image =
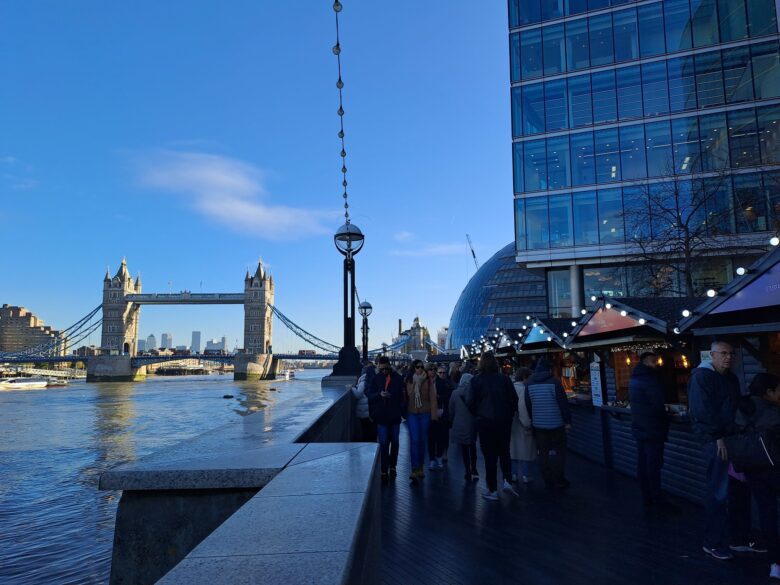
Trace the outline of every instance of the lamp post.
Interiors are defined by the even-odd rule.
[[[355,346],[355,266],[354,257],[362,248],[364,244],[364,236],[359,228],[348,221],[338,229],[334,236],[334,243],[338,251],[345,257],[344,262],[344,339],[343,346],[339,352],[339,358],[332,371],[332,376],[359,376],[361,369],[360,356]]]
[[[368,362],[368,334],[369,330],[368,323],[368,317],[372,311],[372,305],[366,301],[362,301],[359,306],[359,312],[363,319],[362,322],[362,358],[363,362]]]

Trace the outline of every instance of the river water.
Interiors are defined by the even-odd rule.
[[[103,583],[108,581],[115,514],[121,492],[97,491],[99,475],[120,463],[127,462],[265,408],[270,408],[298,385],[310,385],[328,372],[321,370],[298,371],[296,380],[265,382],[234,382],[231,375],[171,377],[152,377],[141,383],[88,384],[74,381],[69,387],[38,390],[0,391],[0,584],[44,585]]]

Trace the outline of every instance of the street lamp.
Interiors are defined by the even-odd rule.
[[[368,317],[372,311],[372,305],[366,301],[362,301],[359,306],[359,312],[363,319],[362,322],[362,358],[364,363],[368,361],[368,334],[369,330],[368,323]]]
[[[355,266],[354,257],[362,248],[364,244],[364,236],[359,228],[348,221],[340,227],[334,235],[334,243],[338,251],[345,257],[344,262],[344,337],[343,346],[339,352],[339,358],[332,371],[332,376],[358,376],[361,371],[360,356],[355,346]]]

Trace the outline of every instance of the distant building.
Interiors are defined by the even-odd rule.
[[[191,347],[191,351],[195,354],[200,353],[201,349],[201,331],[192,331]]]
[[[191,348],[185,345],[180,345],[175,348],[177,352],[182,351],[189,351],[190,349]]]
[[[173,339],[172,334],[168,333],[162,333],[161,340],[161,348],[168,349],[173,349]]]
[[[443,348],[446,347],[446,341],[448,333],[448,327],[444,327],[438,330],[436,344]]]
[[[81,357],[87,357],[100,355],[100,348],[93,345],[88,346],[81,346],[75,350],[74,354]]]
[[[221,340],[222,349],[225,351],[229,350],[228,349],[228,346],[227,339],[224,335]]]
[[[25,308],[4,304],[0,309],[0,351],[7,352],[19,351],[56,342],[49,355],[66,355],[68,351],[68,343],[67,336],[49,326],[44,326],[44,322]]]
[[[298,350],[298,355],[301,356],[311,356],[316,355],[316,351],[314,350],[308,349]]]
[[[146,342],[146,350],[149,351],[153,350],[158,348],[156,337],[152,334],[151,334],[147,337]]]
[[[141,339],[137,341],[137,352],[142,352],[146,351],[146,341]]]
[[[429,349],[425,341],[429,336],[428,329],[420,325],[419,317],[415,317],[411,328],[401,332],[401,320],[399,320],[399,337],[393,340],[394,342],[404,336],[409,337],[407,341],[398,351],[402,353],[408,354],[412,352],[417,352],[428,351]]]
[[[213,351],[217,350],[226,351],[227,349],[226,339],[224,336],[221,341],[215,339],[207,340],[205,350],[209,350]]]

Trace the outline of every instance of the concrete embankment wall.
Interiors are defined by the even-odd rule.
[[[352,443],[355,425],[353,401],[350,391],[330,391],[333,400],[318,411],[309,424],[288,426],[278,439],[269,441],[262,413],[245,417],[239,425],[229,425],[139,461],[108,472],[101,477],[101,489],[123,489],[117,516],[110,583],[119,584],[183,583],[206,584],[261,581],[265,583],[374,583],[379,575],[380,534],[378,452],[375,444]]]

